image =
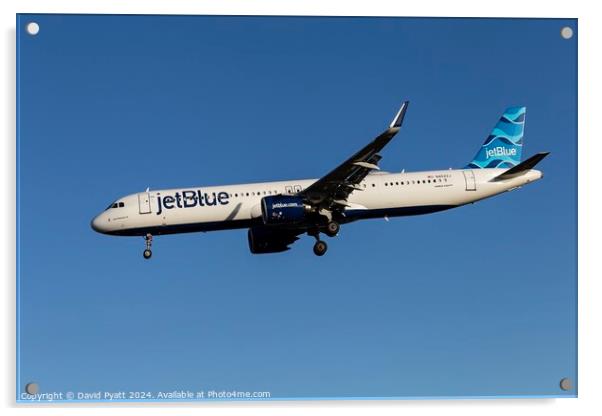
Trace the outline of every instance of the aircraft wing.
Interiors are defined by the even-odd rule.
[[[377,153],[383,149],[396,134],[400,130],[409,102],[405,100],[388,128],[371,142],[329,173],[298,194],[304,196],[310,203],[321,208],[329,209],[336,208],[343,208],[348,197],[354,190],[359,190],[359,183],[367,176],[370,171],[379,169],[377,164],[382,157]]]

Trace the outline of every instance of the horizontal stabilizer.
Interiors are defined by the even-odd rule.
[[[530,170],[534,167],[551,152],[540,152],[511,168],[499,175],[492,179],[492,181],[497,181],[509,179],[522,175],[525,172]]]

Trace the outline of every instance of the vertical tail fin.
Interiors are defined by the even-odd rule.
[[[508,107],[471,162],[465,167],[470,169],[481,168],[510,168],[517,165],[521,160],[525,119],[526,111],[526,107]]]

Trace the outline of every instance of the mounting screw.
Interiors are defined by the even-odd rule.
[[[564,391],[567,391],[572,389],[572,384],[570,378],[564,378],[562,379],[561,379],[559,384],[561,389]]]
[[[569,39],[573,37],[573,30],[571,27],[567,26],[566,26],[561,29],[561,36],[565,39]]]
[[[40,28],[38,23],[34,22],[31,22],[27,24],[26,29],[27,33],[33,36],[37,35],[39,32]]]
[[[25,387],[25,389],[26,393],[30,395],[34,395],[38,393],[39,389],[39,387],[37,383],[28,383]]]

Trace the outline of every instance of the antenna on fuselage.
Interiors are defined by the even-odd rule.
[[[149,189],[151,188],[147,187],[145,191],[145,192],[149,192]]]

